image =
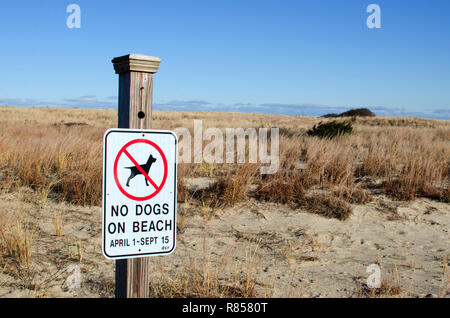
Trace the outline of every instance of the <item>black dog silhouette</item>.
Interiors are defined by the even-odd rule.
[[[132,167],[125,167],[125,169],[130,169],[130,175],[127,181],[126,186],[129,186],[129,181],[137,175],[142,174],[140,170],[135,166],[130,166]],[[145,165],[140,165],[140,166],[142,169],[143,170],[148,174],[151,166],[155,161],[156,163],[156,159],[150,154],[150,155]],[[148,182],[147,178],[145,178],[145,181],[147,186],[149,185]]]

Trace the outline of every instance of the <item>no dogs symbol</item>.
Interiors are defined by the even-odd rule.
[[[145,139],[135,139],[125,144],[119,151],[114,162],[114,176],[115,182],[121,193],[130,199],[137,201],[146,201],[156,196],[163,188],[167,178],[168,170],[168,166],[166,156],[160,147],[152,141]]]

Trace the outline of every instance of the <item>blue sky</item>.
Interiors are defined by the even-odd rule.
[[[154,94],[154,109],[258,112],[307,115],[321,115],[357,107],[368,107],[379,115],[406,115],[450,119],[450,0],[369,0],[260,0],[108,1],[93,0],[49,1],[18,1],[2,1],[0,13],[0,31],[2,68],[0,78],[0,104],[33,106],[92,107],[117,107],[118,79],[111,62],[111,58],[131,53],[154,55],[163,59],[155,77]],[[373,2],[381,7],[381,29],[368,29],[366,7]],[[73,2],[81,7],[81,29],[68,29],[66,8]]]

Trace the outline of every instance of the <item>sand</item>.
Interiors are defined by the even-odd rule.
[[[250,200],[230,208],[213,210],[187,204],[180,205],[179,210],[183,212],[183,218],[178,218],[179,230],[176,251],[168,256],[151,257],[151,284],[169,284],[197,268],[226,285],[246,282],[245,278],[251,278],[252,294],[261,297],[358,297],[375,296],[366,285],[369,275],[366,271],[369,264],[378,264],[381,270],[381,279],[386,289],[376,295],[391,297],[450,297],[448,272],[450,205],[425,199],[408,202],[393,201],[382,195],[375,195],[373,201],[364,205],[354,205],[353,214],[346,220],[329,219],[287,206]],[[105,259],[101,252],[101,208],[75,206],[41,198],[30,189],[22,188],[20,192],[0,194],[0,211],[13,217],[22,215],[33,232],[33,244],[30,264],[26,266],[7,256],[0,257],[0,297],[114,297],[114,261]],[[62,213],[64,224],[60,237],[55,234],[55,213]],[[74,288],[74,273],[79,270],[80,288]],[[189,182],[195,185],[195,180]]]

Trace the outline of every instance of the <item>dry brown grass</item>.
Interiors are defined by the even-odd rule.
[[[306,211],[326,217],[331,218],[335,218],[341,220],[345,220],[350,216],[352,212],[352,208],[350,204],[346,201],[340,198],[328,195],[329,194],[315,194],[306,198],[305,201],[300,204]]]
[[[303,178],[298,174],[290,175],[286,173],[277,173],[273,175],[263,176],[262,175],[253,196],[260,200],[261,200],[286,204],[294,204],[303,201],[305,197],[305,192]]]
[[[258,174],[260,165],[256,164],[245,163],[237,165],[234,169],[231,168],[227,170],[225,174],[218,176],[217,181],[205,189],[198,190],[193,193],[192,197],[198,200],[207,206],[212,207],[222,207],[231,206],[248,198],[249,191],[250,191],[249,187],[257,174]]]
[[[0,253],[11,258],[20,266],[27,266],[30,264],[30,260],[33,248],[33,240],[34,232],[21,216],[12,218],[12,214],[5,211],[0,211],[1,220],[0,225]]]
[[[441,285],[439,289],[438,297],[444,297],[447,293],[450,286],[450,273],[448,269],[449,263],[449,259],[447,255],[445,255],[442,260],[442,264]]]
[[[427,197],[445,202],[449,200],[448,193],[450,154],[448,130],[438,129],[423,129],[419,130],[408,128],[386,129],[383,134],[379,133],[367,137],[369,142],[368,150],[363,155],[363,165],[362,174],[385,179],[382,186],[385,193],[399,200],[411,200],[417,197]]]
[[[369,288],[366,286],[363,288],[359,289],[358,293],[358,297],[384,298],[387,297],[398,297],[402,293],[402,289],[400,280],[400,276],[396,267],[388,273],[386,277],[382,279],[379,288]]]
[[[189,193],[189,192],[185,185],[182,181],[186,177],[188,168],[187,169],[188,164],[182,163],[178,165],[177,176],[179,181],[177,183],[177,201],[181,203],[188,202],[186,201],[190,198]]]
[[[74,204],[91,205],[99,205],[101,200],[102,166],[102,147],[101,140],[103,129],[91,127],[72,127],[62,128],[36,124],[32,126],[25,126],[14,124],[2,123],[2,134],[0,138],[0,159],[1,187],[5,190],[13,191],[19,187],[27,186],[47,194],[53,199],[64,200]]]
[[[356,118],[354,134],[329,140],[306,136],[305,131],[324,118],[226,113],[170,112],[154,111],[154,128],[172,129],[184,126],[192,131],[194,119],[203,119],[203,129],[210,127],[226,128],[249,127],[280,127],[280,170],[273,176],[259,176],[257,165],[217,164],[179,164],[178,201],[185,202],[194,199],[208,206],[228,206],[252,196],[262,200],[284,203],[291,203],[297,200],[305,201],[305,192],[312,188],[325,190],[340,201],[351,203],[364,203],[370,200],[370,191],[361,187],[355,187],[355,179],[366,176],[381,181],[380,187],[383,192],[398,200],[409,200],[419,197],[425,197],[449,203],[450,151],[450,126],[449,122],[412,118]],[[99,205],[101,201],[102,155],[102,135],[106,129],[116,125],[116,113],[112,110],[100,110],[0,107],[0,188],[7,191],[14,191],[23,186],[30,187],[41,192],[43,205],[47,198],[61,200],[80,205]],[[206,190],[193,193],[186,188],[182,180],[186,177],[206,176],[216,178],[217,182]]]
[[[358,154],[355,148],[348,144],[346,137],[340,137],[341,140],[333,141],[325,140],[321,140],[316,137],[308,139],[306,143],[306,168],[303,174],[308,185],[318,184],[326,186],[329,185],[350,185],[353,181],[355,173]]]
[[[335,198],[336,197],[340,198],[352,204],[364,204],[369,202],[372,201],[373,197],[372,196],[368,190],[362,189],[356,186],[353,186],[349,187],[340,187],[334,190],[332,194]]]
[[[157,278],[150,285],[150,297],[179,298],[195,298],[199,297],[206,298],[240,297],[247,298],[257,297],[255,290],[258,268],[258,257],[257,252],[258,246],[253,245],[246,248],[246,256],[243,260],[234,258],[232,247],[221,257],[217,264],[212,260],[208,251],[204,245],[203,256],[199,259],[190,259],[187,264],[180,266],[178,270],[168,276],[166,272],[166,267],[164,260],[155,266],[155,270],[158,274]]]
[[[60,211],[55,211],[54,216],[53,222],[55,233],[56,236],[60,236],[63,235],[64,225],[64,217],[62,212]]]

